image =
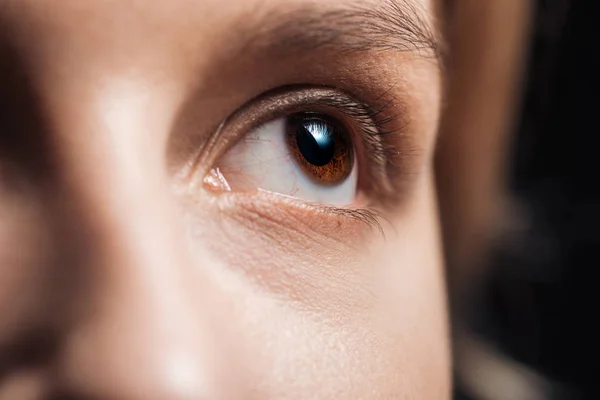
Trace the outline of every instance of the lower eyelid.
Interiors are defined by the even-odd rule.
[[[249,226],[254,231],[271,236],[280,234],[288,234],[305,236],[309,241],[318,241],[320,245],[337,243],[352,248],[361,248],[370,239],[383,236],[383,229],[376,214],[366,209],[352,209],[340,208],[304,202],[290,197],[264,191],[255,191],[252,195],[230,192],[218,196],[217,204],[221,213]]]

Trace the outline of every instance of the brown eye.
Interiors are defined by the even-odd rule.
[[[346,128],[338,121],[327,115],[316,113],[297,113],[286,117],[286,136],[290,151],[294,159],[311,178],[318,183],[328,185],[334,185],[345,180],[352,171],[354,162],[353,147]]]
[[[358,169],[358,159],[355,155],[351,133],[345,124],[326,114],[315,112],[296,112],[269,121],[248,132],[242,139],[227,151],[215,165],[205,182],[210,190],[220,190],[241,192],[246,191],[261,190],[288,196],[306,201],[336,206],[351,206],[357,197]]]

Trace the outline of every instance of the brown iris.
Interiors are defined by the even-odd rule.
[[[329,116],[317,113],[298,113],[288,116],[286,124],[286,138],[292,154],[298,164],[308,173],[310,177],[318,183],[332,185],[342,182],[352,171],[354,159],[353,147],[346,129],[340,122]]]

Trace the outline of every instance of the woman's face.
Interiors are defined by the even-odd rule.
[[[0,7],[0,399],[413,399],[449,398],[448,346],[432,165],[441,98],[441,70],[432,0],[145,0],[93,1],[71,0],[2,0]]]

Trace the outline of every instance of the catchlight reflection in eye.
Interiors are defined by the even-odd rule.
[[[260,189],[298,198],[302,200],[337,206],[351,205],[355,199],[357,184],[357,169],[354,150],[349,132],[339,121],[324,114],[306,112],[294,114],[268,122],[248,134],[223,157],[212,172],[211,180],[226,184],[232,191],[240,191]]]

